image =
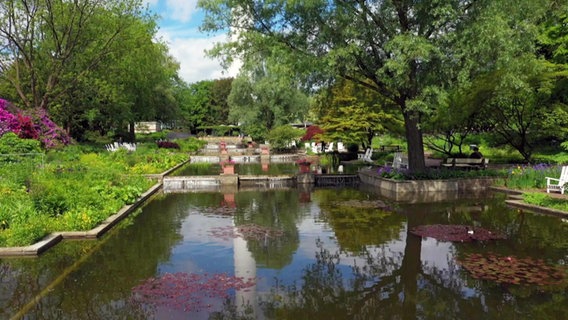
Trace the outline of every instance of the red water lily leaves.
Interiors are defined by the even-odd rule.
[[[234,204],[230,204],[225,201],[222,201],[220,206],[214,207],[207,207],[203,208],[201,213],[205,215],[227,216],[233,216],[236,214],[237,210]]]
[[[410,230],[410,233],[423,237],[430,237],[442,241],[460,242],[481,241],[505,239],[504,235],[482,228],[463,225],[447,225],[435,224],[433,225],[424,225],[416,227]]]
[[[525,258],[521,258],[509,256],[502,256],[491,253],[484,255],[475,253],[467,255],[463,258],[458,260],[459,264],[472,275],[473,278],[493,281],[502,284],[520,284],[544,286],[547,285],[559,285],[566,281],[567,272],[566,268],[547,265],[542,259]]]
[[[334,202],[333,205],[336,206],[350,207],[364,209],[389,209],[389,206],[384,202],[380,200],[361,200],[351,199],[353,200],[340,201]]]
[[[284,232],[280,230],[255,224],[248,224],[235,227],[237,228],[231,226],[211,228],[208,232],[211,236],[225,240],[226,240],[240,236],[247,240],[259,240],[277,238],[283,236]]]
[[[230,276],[224,273],[220,274],[192,274],[180,272],[178,273],[168,273],[156,278],[150,278],[132,289],[133,294],[131,298],[134,303],[146,305],[153,307],[166,307],[179,310],[188,311],[198,311],[212,307],[206,302],[212,298],[218,298],[225,299],[229,297],[229,290],[240,290],[249,288],[255,285],[255,279],[245,279],[240,277]]]

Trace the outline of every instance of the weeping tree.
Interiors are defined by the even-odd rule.
[[[446,104],[446,90],[458,82],[467,81],[490,70],[488,66],[494,62],[491,55],[499,48],[517,44],[522,39],[516,36],[509,38],[494,37],[494,30],[489,23],[494,16],[508,16],[512,21],[518,17],[524,23],[534,23],[535,19],[545,15],[552,2],[547,0],[496,1],[456,0],[428,1],[409,1],[405,0],[345,1],[324,0],[308,1],[199,0],[199,6],[207,13],[202,30],[213,32],[229,30],[229,41],[216,47],[210,54],[224,58],[228,62],[236,58],[244,59],[260,50],[278,58],[278,62],[289,67],[293,72],[292,76],[303,79],[309,88],[331,85],[336,76],[352,80],[375,91],[397,107],[403,119],[408,147],[410,169],[414,171],[425,170],[422,124],[424,118],[435,114],[439,106]],[[522,34],[525,29],[507,25],[508,29]],[[480,41],[468,42],[472,36]]]
[[[561,5],[554,1],[523,2],[519,7],[507,7],[505,2],[496,2],[488,12],[481,16],[478,23],[470,30],[467,37],[472,51],[479,59],[477,73],[471,76],[469,80],[460,83],[462,107],[457,110],[473,110],[482,120],[487,128],[496,138],[497,143],[509,145],[515,149],[529,162],[536,146],[549,137],[562,136],[559,132],[567,120],[566,96],[560,94],[559,86],[568,76],[566,65],[553,58],[554,54],[547,55],[543,45],[537,42],[546,43],[543,36],[549,28],[557,29],[557,34],[561,34],[564,23],[558,14],[544,16],[543,12],[566,12],[566,4]],[[488,39],[479,35],[480,32],[489,32],[493,36]],[[553,52],[560,47],[552,45],[548,48]]]
[[[300,89],[294,80],[289,77],[282,77],[278,70],[273,69],[270,61],[259,60],[255,57],[256,64],[249,60],[250,65],[246,64],[232,84],[231,92],[228,97],[229,113],[228,120],[240,124],[246,133],[252,136],[254,140],[261,140],[267,138],[268,134],[273,128],[291,123],[304,118],[308,108],[308,98]]]
[[[201,0],[198,5],[207,13],[202,29],[213,32],[230,29],[231,41],[218,45],[212,54],[230,60],[237,57],[244,58],[260,49],[278,57],[279,63],[289,66],[294,72],[292,76],[305,80],[309,87],[330,85],[337,76],[354,81],[375,91],[398,108],[404,121],[405,131],[408,147],[410,169],[416,171],[425,170],[422,129],[421,124],[423,117],[432,113],[439,102],[439,95],[453,78],[457,77],[452,67],[459,63],[458,36],[484,8],[486,4],[482,1],[447,0],[441,1],[339,1],[327,0],[311,1],[306,3],[297,1]]]
[[[130,122],[163,116],[172,116],[176,103],[171,89],[178,65],[167,54],[167,46],[155,41],[156,19],[145,11],[141,0],[85,0],[75,1],[53,0],[7,0],[0,2],[0,88],[7,97],[23,108],[30,109],[34,108],[48,111],[57,122],[79,139],[87,128],[104,134],[110,130],[121,130]]]

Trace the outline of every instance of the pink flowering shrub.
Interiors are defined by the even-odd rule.
[[[0,98],[0,136],[8,132],[15,132],[20,138],[27,139],[34,139],[40,141],[46,149],[50,149],[60,145],[66,145],[70,143],[70,138],[66,132],[54,123],[43,109],[36,109],[28,111],[19,110],[11,106],[8,101]]]
[[[8,102],[6,100],[0,99],[0,136],[8,132],[13,132],[12,129],[16,126],[17,122],[16,116],[15,116],[7,110],[8,106]]]

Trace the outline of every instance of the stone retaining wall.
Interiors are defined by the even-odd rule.
[[[479,195],[488,190],[496,180],[492,178],[462,179],[434,180],[423,180],[403,181],[384,178],[370,171],[363,170],[359,172],[359,177],[362,183],[380,189],[380,194],[397,201],[420,202],[443,201],[457,199],[466,195]]]

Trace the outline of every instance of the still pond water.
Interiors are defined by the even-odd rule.
[[[539,215],[508,208],[501,194],[444,203],[405,204],[392,202],[363,187],[338,189],[304,189],[290,188],[229,192],[207,191],[158,195],[134,216],[97,241],[64,241],[38,258],[0,260],[0,319],[380,319],[565,319],[568,312],[566,285],[540,286],[500,284],[472,277],[458,261],[471,254],[495,255],[511,259],[538,258],[551,265],[565,265],[568,261],[568,225],[559,218]],[[444,242],[427,237],[421,238],[409,232],[413,227],[433,224],[454,224],[485,228],[507,235],[507,240],[475,242]]]

